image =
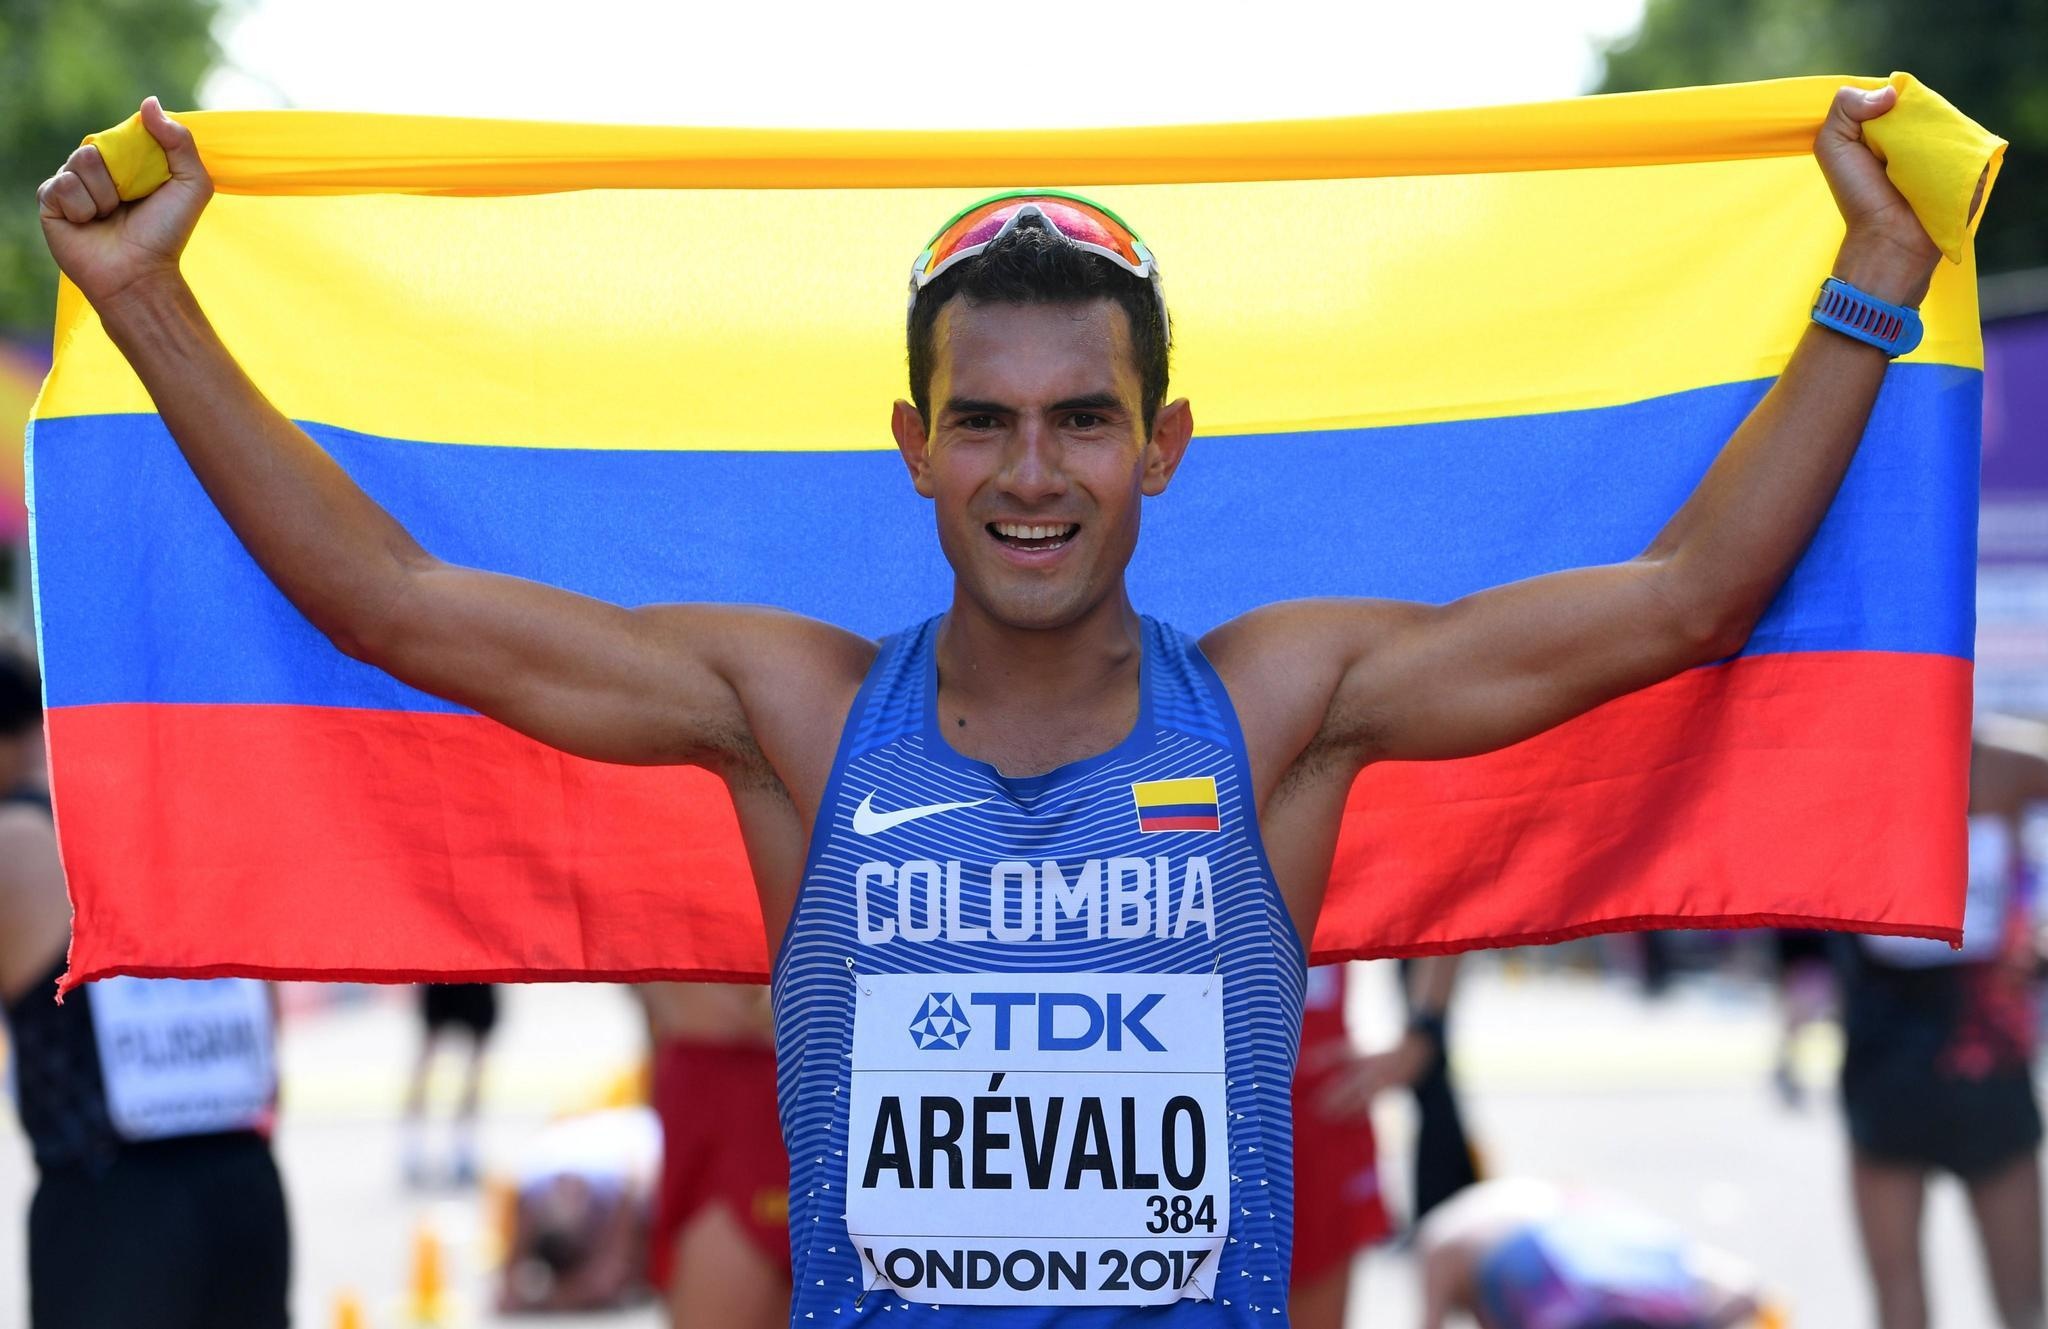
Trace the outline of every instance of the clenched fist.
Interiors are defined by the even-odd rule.
[[[1906,200],[1888,179],[1883,164],[1862,137],[1862,124],[1888,112],[1897,103],[1897,90],[1889,85],[1869,92],[1847,86],[1839,90],[1815,140],[1814,153],[1847,227],[1841,263],[1836,274],[1881,298],[1916,307],[1925,295],[1941,254]]]
[[[96,307],[155,278],[176,275],[179,257],[214,189],[189,131],[168,116],[153,96],[141,104],[141,121],[166,154],[171,179],[147,197],[124,204],[96,147],[82,145],[38,191],[41,224],[49,249],[61,269]]]

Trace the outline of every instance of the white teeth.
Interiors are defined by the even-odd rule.
[[[1068,537],[1076,529],[1072,524],[1050,525],[999,522],[994,524],[997,533],[1007,538],[1023,540],[1042,540]]]

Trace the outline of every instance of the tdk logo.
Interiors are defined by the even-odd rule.
[[[1128,1049],[1164,1052],[1165,1047],[1143,1021],[1165,996],[1159,992],[1133,997],[1126,1007],[1127,994],[1112,992],[1102,997],[1076,992],[997,992],[969,993],[969,1005],[993,1012],[992,1036],[994,1051],[1010,1051],[1017,1041],[1043,1052],[1077,1052],[1100,1046],[1111,1053]]]
[[[922,1002],[908,1029],[919,1050],[959,1050],[971,1029],[955,997],[949,993],[933,993]]]

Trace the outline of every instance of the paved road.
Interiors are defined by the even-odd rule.
[[[1824,1091],[1806,1112],[1786,1111],[1763,1088],[1775,1025],[1763,990],[1734,981],[1695,983],[1650,1006],[1621,985],[1581,975],[1522,973],[1489,957],[1475,966],[1462,997],[1459,1061],[1478,1140],[1492,1170],[1603,1186],[1627,1193],[1760,1266],[1783,1295],[1797,1329],[1832,1329],[1869,1323],[1850,1223],[1838,1122]],[[309,993],[291,992],[284,1047],[285,1107],[278,1142],[295,1221],[297,1323],[304,1329],[329,1329],[342,1292],[362,1299],[369,1329],[408,1325],[407,1272],[420,1228],[436,1233],[450,1273],[449,1326],[491,1326],[484,1293],[494,1240],[484,1203],[473,1193],[415,1196],[400,1189],[394,1112],[415,1035],[407,996],[366,990],[354,1004],[304,1010]],[[639,1055],[635,1009],[619,990],[593,987],[510,988],[488,1095],[485,1160],[501,1159],[552,1113],[585,1105]],[[1929,1245],[1941,1329],[1993,1329],[1958,1195],[1948,1186],[1934,1198]],[[1414,1326],[1413,1272],[1398,1253],[1368,1258],[1353,1326]],[[0,1115],[0,1213],[22,1213],[33,1178],[12,1117]],[[0,1325],[16,1323],[25,1302],[21,1223],[0,1223]],[[1375,970],[1355,981],[1355,1026],[1390,1028],[1392,978]],[[1388,1103],[1380,1114],[1398,1193],[1409,1125],[1401,1103]],[[654,1329],[660,1320],[648,1309],[609,1316],[502,1322]],[[1824,1036],[1804,1048],[1807,1077],[1823,1084],[1835,1051]]]

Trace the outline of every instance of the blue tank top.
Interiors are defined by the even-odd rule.
[[[780,1119],[791,1162],[792,1324],[827,1323],[916,1307],[916,1323],[1093,1326],[1165,1319],[1177,1325],[1284,1324],[1292,1213],[1290,1090],[1302,1010],[1305,957],[1263,851],[1237,717],[1217,676],[1188,636],[1145,619],[1138,721],[1115,748],[1040,776],[1012,778],[954,751],[937,724],[936,618],[884,643],[847,720],[774,976]]]

